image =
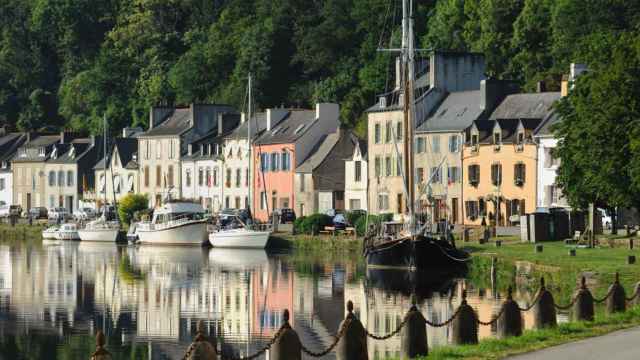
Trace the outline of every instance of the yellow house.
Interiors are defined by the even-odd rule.
[[[466,174],[463,178],[464,218],[464,225],[482,225],[484,220],[485,225],[509,226],[519,221],[519,215],[535,211],[537,148],[532,138],[533,131],[541,121],[540,119],[500,119],[498,120],[476,120],[466,131],[467,141],[463,148],[463,164]]]

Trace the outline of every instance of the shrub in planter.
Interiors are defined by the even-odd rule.
[[[313,230],[319,231],[324,229],[325,226],[333,226],[333,220],[330,216],[323,214],[314,214],[307,217],[301,222],[300,229],[301,232],[307,234],[312,234]]]
[[[140,194],[129,194],[120,200],[118,207],[118,214],[121,222],[129,225],[137,211],[144,210],[148,208],[148,199],[146,195]]]

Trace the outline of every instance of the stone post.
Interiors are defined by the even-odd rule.
[[[106,350],[104,345],[106,341],[105,336],[103,332],[99,330],[96,335],[96,350],[91,356],[90,360],[111,360],[112,358],[110,352]]]
[[[497,321],[497,332],[499,338],[504,338],[512,336],[522,336],[523,322],[519,307],[512,297],[512,289],[511,285],[508,289],[508,293],[507,298],[503,304],[501,310],[502,314]]]
[[[466,295],[467,297],[466,290],[462,290],[462,300],[457,317],[452,321],[452,343],[455,345],[474,344],[478,344],[478,328],[477,315],[471,306],[467,304]]]
[[[634,293],[632,294],[636,297],[632,300],[631,304],[634,306],[640,305],[640,282],[637,282],[634,288]]]
[[[546,288],[543,276],[540,281],[540,291],[538,301],[533,307],[534,327],[538,329],[544,328],[555,327],[557,326],[556,312],[553,295]]]
[[[428,355],[428,344],[427,337],[426,320],[417,308],[414,302],[407,316],[406,322],[401,330],[401,359],[411,359]]]
[[[353,313],[353,303],[349,300],[347,304],[347,309],[348,313],[345,319],[340,325],[339,329],[346,325],[346,328],[336,347],[337,360],[368,360],[367,336],[364,327]]]
[[[626,309],[626,296],[625,291],[619,281],[619,273],[616,272],[615,279],[614,283],[609,288],[610,295],[606,302],[606,310],[607,314],[611,314],[619,312],[624,312]]]
[[[289,311],[285,308],[283,315],[284,322],[282,331],[272,346],[269,353],[269,360],[301,360],[301,352],[302,346],[298,335],[294,329],[289,325]]]
[[[588,288],[586,286],[586,280],[584,275],[581,280],[581,285],[580,289],[576,292],[576,299],[573,308],[573,319],[576,321],[594,321],[594,303],[592,295]]]

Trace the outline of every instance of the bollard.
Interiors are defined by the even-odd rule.
[[[557,327],[556,310],[553,295],[546,288],[543,276],[540,281],[540,291],[537,303],[533,306],[534,326],[537,329]]]
[[[592,294],[586,286],[586,280],[584,275],[581,280],[581,287],[578,289],[573,307],[573,317],[575,321],[594,321],[594,303]]]
[[[96,350],[91,356],[90,360],[108,360],[112,359],[110,352],[106,350],[104,346],[106,341],[105,336],[103,332],[99,330],[96,335]]]
[[[609,290],[610,294],[606,301],[606,313],[611,314],[619,312],[624,312],[626,309],[626,296],[625,291],[619,281],[619,273],[616,272],[615,279],[614,283],[610,286]]]
[[[191,344],[188,349],[185,355],[184,359],[189,360],[217,360],[218,358],[216,349],[215,344],[213,344],[206,338],[204,328],[204,323],[201,319],[197,324],[196,332],[197,330],[196,336]]]
[[[628,244],[628,246],[629,250],[633,250],[634,246],[634,243],[633,238],[630,238]]]
[[[417,308],[414,302],[407,316],[406,322],[401,330],[401,359],[412,359],[421,356],[428,356],[428,350],[427,333],[426,324],[426,320]]]
[[[495,247],[501,247],[502,243],[502,241],[500,240],[496,240],[495,243]]]
[[[637,282],[634,288],[633,298],[634,297],[632,301],[631,300],[631,305],[634,306],[640,305],[640,282]]]
[[[543,245],[537,244],[535,247],[535,252],[538,253],[542,253],[543,251]]]
[[[568,251],[569,256],[574,257],[576,256],[576,249],[569,249],[569,253]]]
[[[347,309],[348,313],[345,319],[340,325],[339,329],[346,325],[346,328],[336,347],[336,356],[338,360],[368,360],[367,337],[366,332],[360,321],[353,313],[353,303],[349,300],[347,304]]]
[[[281,332],[271,347],[269,354],[269,360],[300,360],[302,347],[298,334],[289,324],[289,311],[285,309],[283,315],[284,322]]]
[[[478,344],[478,328],[477,315],[471,306],[467,304],[466,295],[467,297],[466,290],[462,290],[462,301],[459,308],[459,313],[452,323],[452,343],[455,345],[474,344]]]
[[[511,285],[508,289],[508,293],[507,298],[503,304],[501,310],[502,313],[497,322],[497,329],[498,337],[503,339],[504,338],[512,336],[518,336],[522,335],[523,322],[519,307],[512,297],[512,288]]]
[[[627,264],[631,265],[636,263],[636,259],[635,255],[629,255],[627,259]]]

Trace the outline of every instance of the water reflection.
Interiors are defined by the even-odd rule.
[[[224,250],[187,247],[129,246],[80,242],[43,243],[41,247],[0,246],[0,355],[10,357],[9,343],[26,334],[38,333],[41,340],[55,343],[60,354],[75,336],[86,337],[101,328],[107,335],[109,348],[117,358],[180,358],[194,336],[197,321],[204,320],[207,330],[226,354],[245,355],[258,350],[281,327],[283,309],[290,309],[292,324],[308,348],[319,350],[331,344],[339,324],[345,315],[345,304],[350,298],[354,303],[356,312],[370,332],[384,334],[394,331],[411,304],[407,284],[414,281],[405,274],[386,274],[366,273],[358,261],[345,259],[336,260],[281,254],[269,254],[261,250]],[[451,317],[460,302],[461,289],[465,286],[470,290],[468,302],[479,311],[480,319],[487,320],[496,312],[503,299],[499,293],[476,288],[464,281],[433,276],[428,285],[419,283],[419,306],[425,317],[433,321],[441,321]],[[371,359],[399,355],[400,340],[397,336],[384,342],[370,341],[369,350]],[[450,327],[428,330],[430,346],[446,344],[450,336]],[[517,292],[516,297],[523,307],[533,300],[528,292]],[[490,336],[496,331],[490,327],[480,327],[480,337]],[[533,322],[528,313],[524,320],[528,328]],[[44,349],[33,357],[46,357]],[[92,349],[75,348],[76,354]]]

